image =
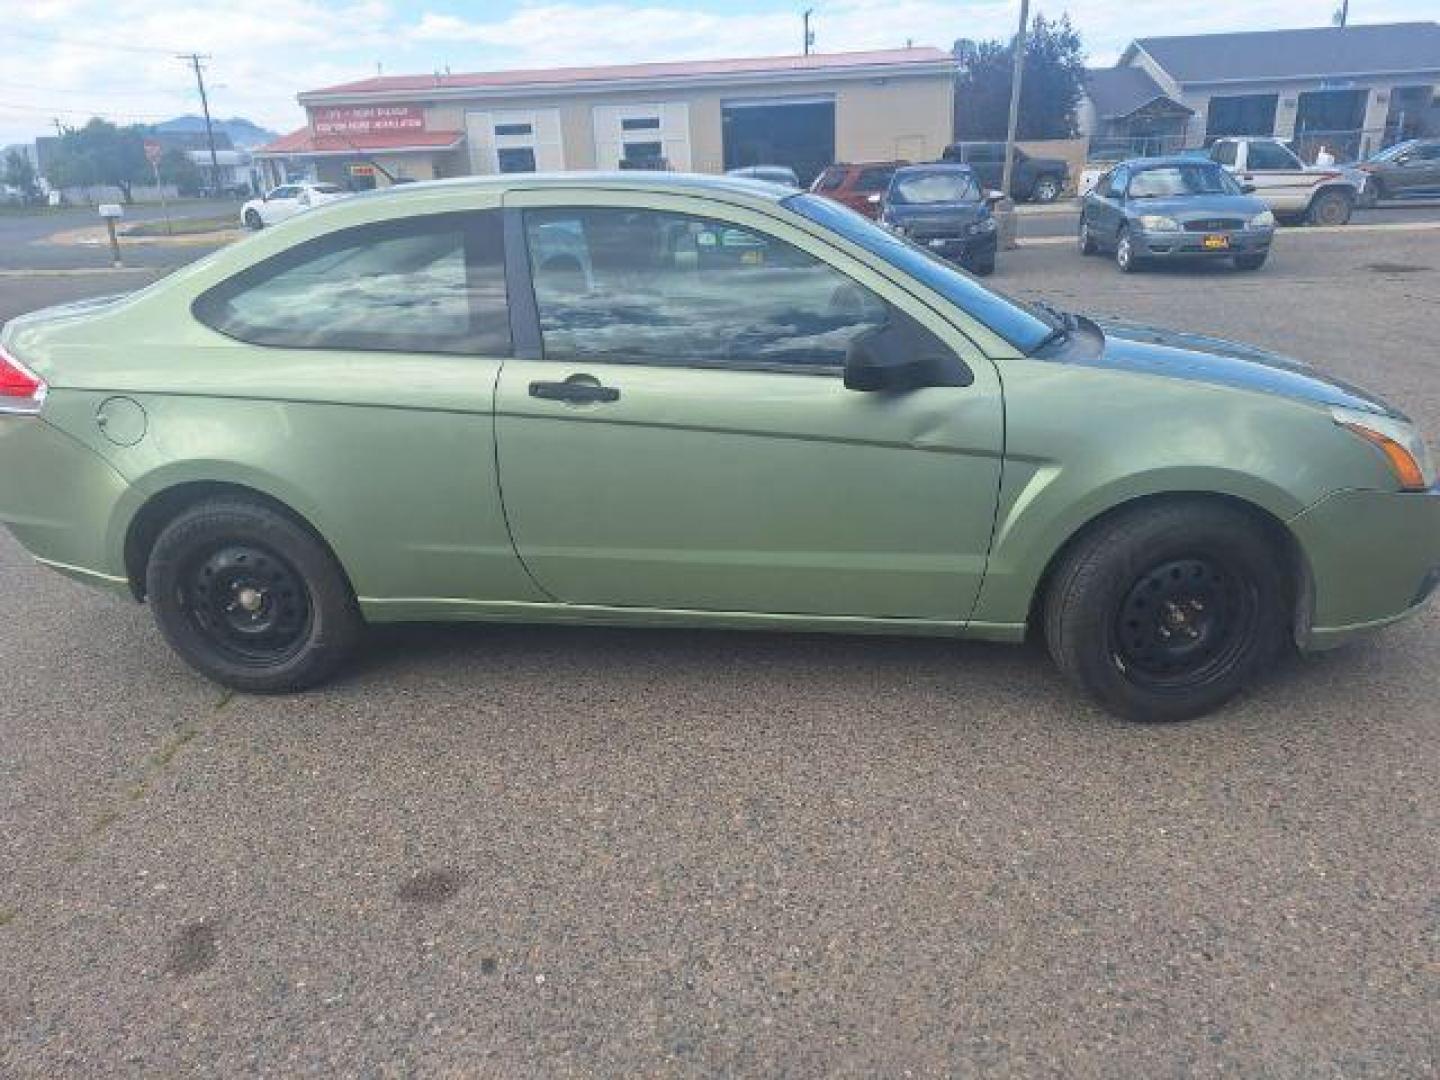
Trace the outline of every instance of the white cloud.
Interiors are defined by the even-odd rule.
[[[52,115],[78,123],[94,111],[142,120],[199,111],[192,73],[171,53],[190,50],[211,54],[212,111],[222,117],[241,115],[282,131],[304,122],[293,96],[300,90],[365,77],[382,61],[386,73],[581,65],[798,52],[800,3],[774,0],[765,11],[738,11],[708,0],[697,11],[673,0],[477,0],[469,17],[376,0],[229,0],[225,4],[146,0],[0,0],[0,145],[48,130]],[[1177,5],[1171,0],[1070,0],[1062,4],[1041,0],[1037,9],[1053,17],[1068,9],[1096,63],[1110,62],[1131,36],[1314,25],[1324,20],[1332,0],[1273,0],[1260,7],[1247,0],[1212,0],[1204,5]],[[956,38],[996,38],[1011,33],[1019,0],[814,0],[819,51],[901,47],[906,41],[948,48]],[[1433,0],[1368,0],[1363,14],[1367,21],[1434,18]]]

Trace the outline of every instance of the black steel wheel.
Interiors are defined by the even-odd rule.
[[[1133,682],[1160,691],[1182,690],[1205,682],[1213,672],[1232,664],[1236,654],[1247,648],[1256,623],[1256,591],[1243,574],[1208,556],[1168,560],[1143,572],[1123,598],[1114,622],[1112,648],[1116,663]]]
[[[323,681],[334,673],[358,644],[364,625],[348,581],[331,552],[314,532],[276,507],[244,501],[219,501],[200,503],[181,512],[160,532],[148,559],[145,590],[160,629],[174,650],[196,670],[224,685],[250,692],[296,691]]]
[[[1131,720],[1164,721],[1187,719],[1217,708],[1267,669],[1285,640],[1293,602],[1279,525],[1267,526],[1256,512],[1224,500],[1175,497],[1118,512],[1096,524],[1068,546],[1052,572],[1043,600],[1044,631],[1052,656],[1064,674],[1114,714]]]

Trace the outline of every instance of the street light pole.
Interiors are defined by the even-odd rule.
[[[1011,93],[1009,107],[1005,156],[1002,175],[1002,192],[1008,199],[1011,195],[1011,187],[1018,119],[1028,21],[1029,0],[1021,0],[1019,24],[1014,43],[1014,50]]]
[[[802,17],[803,27],[803,52],[806,56],[810,54],[814,39],[813,33],[810,28],[810,22],[814,8],[804,10]]]

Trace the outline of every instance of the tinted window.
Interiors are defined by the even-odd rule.
[[[404,219],[339,231],[301,244],[250,268],[201,295],[193,310],[199,320],[227,335],[256,344],[307,348],[501,354],[509,352],[510,340],[505,291],[502,232],[498,211]]]
[[[1263,142],[1254,142],[1250,144],[1247,159],[1247,169],[1300,169],[1301,165],[1288,150],[1278,144]]]
[[[1235,165],[1237,158],[1237,145],[1233,143],[1217,143],[1212,149],[1211,156],[1214,161],[1220,164],[1230,166]]]
[[[855,190],[861,192],[880,192],[886,189],[894,172],[893,168],[871,168],[860,170],[854,186]]]
[[[497,150],[497,165],[499,173],[519,173],[536,171],[536,161],[534,148],[502,148]]]
[[[715,220],[663,212],[614,208],[527,210],[525,225],[546,358],[698,366],[842,366],[850,339],[887,319],[887,307],[878,297],[812,256],[768,235]]]
[[[532,125],[528,123],[506,123],[495,125],[494,131],[496,136],[522,136],[532,134]]]
[[[830,200],[799,194],[782,200],[782,205],[868,251],[936,292],[1001,337],[1025,352],[1033,350],[1053,329],[1052,325],[1003,295],[988,289],[947,261],[881,228],[862,216]]]
[[[622,130],[628,131],[633,130],[648,130],[660,128],[660,122],[658,117],[636,117],[634,118],[623,118],[621,122]]]
[[[1121,166],[1112,171],[1110,179],[1110,189],[1109,193],[1113,198],[1125,194],[1129,181],[1129,171],[1127,167]]]
[[[1000,162],[1003,158],[1003,147],[998,145],[972,145],[964,148],[964,159],[969,162]]]
[[[294,198],[298,193],[299,189],[297,186],[288,185],[274,188],[266,198],[273,199],[285,199]]]
[[[812,188],[815,192],[830,192],[839,189],[844,181],[845,172],[843,168],[830,167],[823,171]]]
[[[312,190],[318,193],[325,194],[338,194],[343,193],[344,189],[335,184],[327,183],[317,184],[311,186]]]

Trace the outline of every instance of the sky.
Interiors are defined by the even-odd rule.
[[[956,38],[997,38],[1012,33],[1019,0],[489,0],[388,3],[381,0],[229,0],[222,4],[148,0],[0,0],[0,146],[53,132],[53,120],[80,124],[93,114],[119,122],[145,122],[200,111],[193,73],[176,53],[203,52],[213,117],[241,116],[283,133],[301,126],[306,118],[293,99],[298,91],[384,73],[479,70],[781,54],[801,51],[801,10],[812,6],[816,52],[928,45],[949,48]],[[1067,12],[1080,31],[1092,65],[1112,63],[1129,39],[1154,35],[1326,25],[1339,0],[1207,0],[1204,4],[1170,0],[1033,0],[1032,9],[1053,18]],[[1351,0],[1351,20],[1355,23],[1434,19],[1436,0]]]

